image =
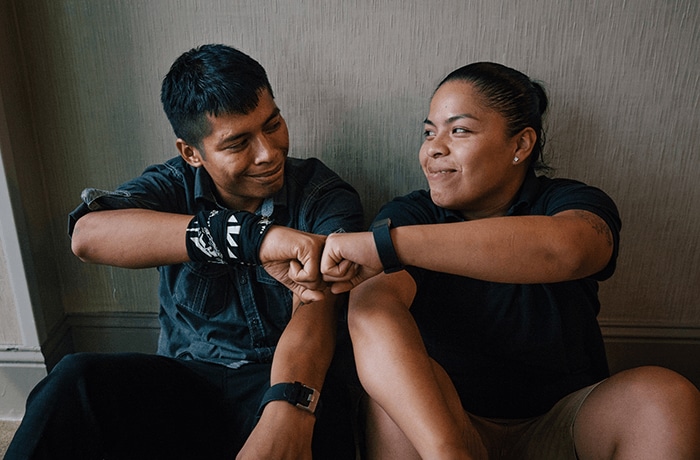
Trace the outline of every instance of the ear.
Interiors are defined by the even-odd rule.
[[[525,162],[532,152],[537,140],[537,136],[533,128],[527,127],[513,137],[516,143],[515,155],[514,153],[513,164],[525,163]]]
[[[201,154],[198,149],[190,145],[182,139],[178,138],[176,142],[176,146],[180,154],[185,161],[190,165],[196,168],[202,166],[202,159]]]

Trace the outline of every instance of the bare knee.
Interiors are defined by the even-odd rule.
[[[636,411],[641,415],[645,414],[652,417],[659,422],[667,421],[674,424],[679,414],[694,415],[697,419],[700,409],[700,392],[688,379],[673,371],[661,367],[651,366],[646,366],[622,372],[611,378],[620,380],[621,389],[626,390],[627,395],[624,399],[630,406],[632,410]]]
[[[700,436],[700,392],[692,383],[678,373],[660,367],[646,366],[620,372],[599,385],[583,404],[576,421],[575,432],[577,447],[582,458],[613,458],[612,452],[616,452],[619,458],[696,458]]]

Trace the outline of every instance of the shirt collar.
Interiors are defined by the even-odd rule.
[[[204,201],[210,203],[209,207],[222,207],[218,202],[214,189],[213,181],[208,173],[203,167],[200,167],[195,169],[194,190],[196,201],[200,202]],[[287,186],[288,182],[285,177],[282,188],[273,196],[274,212],[276,213],[278,209],[287,206],[287,199],[288,193]],[[285,176],[287,172],[285,167]]]
[[[518,215],[525,209],[529,209],[535,201],[538,195],[539,187],[539,182],[533,168],[529,168],[523,183],[513,204],[505,215]]]
[[[536,199],[538,195],[539,186],[539,182],[533,169],[531,168],[527,171],[526,176],[513,204],[506,213],[507,216],[521,214],[525,209],[529,209]],[[458,211],[446,209],[443,208],[445,213],[445,222],[454,222],[463,221],[464,219]]]

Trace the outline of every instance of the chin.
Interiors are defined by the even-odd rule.
[[[442,199],[440,192],[435,192],[432,188],[430,191],[430,195],[431,199],[435,205],[445,208],[449,209],[449,201],[447,202]]]
[[[284,183],[284,176],[282,175],[278,181],[276,181],[272,184],[271,184],[267,187],[266,188],[268,193],[266,194],[269,196],[273,195],[281,190]]]

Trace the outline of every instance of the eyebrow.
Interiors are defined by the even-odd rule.
[[[461,119],[469,118],[470,119],[479,120],[479,118],[471,114],[467,113],[462,113],[464,114],[455,115],[446,119],[444,124],[450,124]],[[432,126],[437,126],[430,119],[427,118],[424,120],[424,124],[428,124]]]
[[[241,132],[243,133],[233,134],[224,138],[217,142],[217,146],[221,146],[225,144],[230,143],[236,140],[246,136],[250,133],[247,132]],[[270,121],[277,117],[281,113],[280,108],[276,107],[275,108],[269,117],[264,121],[263,126],[267,125]]]

